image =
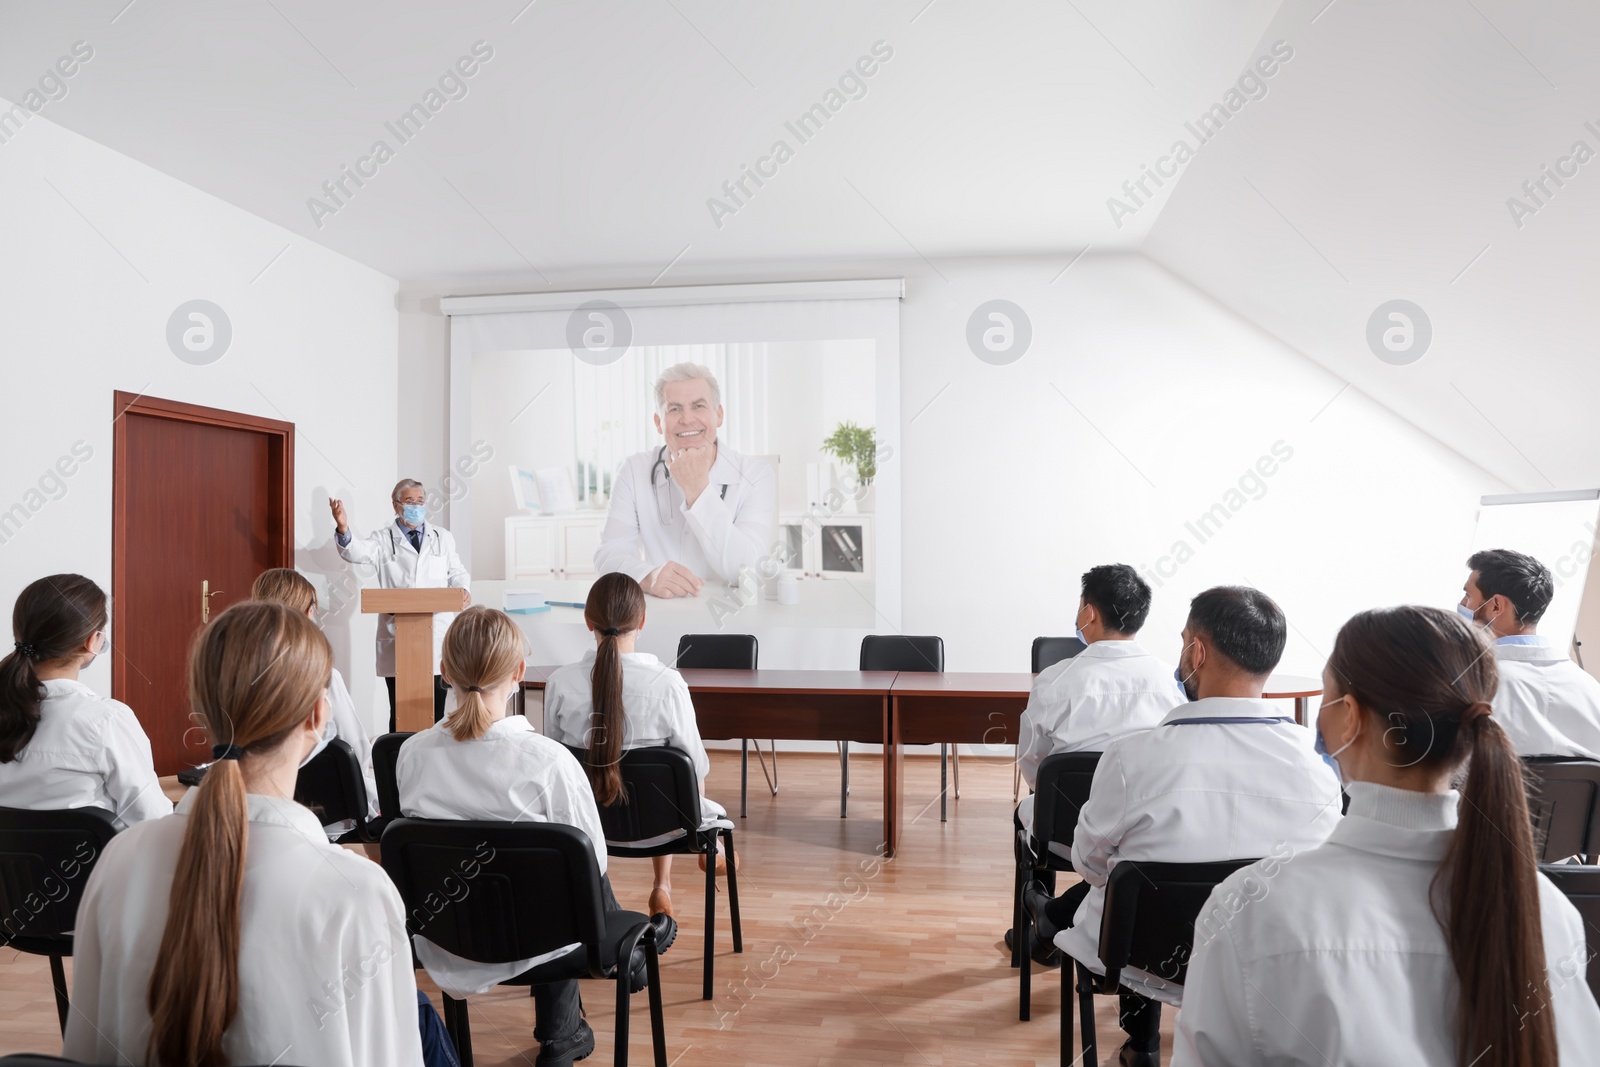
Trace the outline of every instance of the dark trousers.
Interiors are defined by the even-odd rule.
[[[434,675],[434,723],[441,721],[444,715],[445,697],[448,688],[440,675]],[[385,678],[387,690],[389,707],[389,733],[396,732],[396,679],[391,676]]]
[[[534,1037],[542,1044],[555,1040],[566,1040],[577,1032],[583,1017],[579,985],[576,979],[531,986],[531,994],[535,1002],[535,1018]],[[622,910],[607,875],[602,875],[602,891],[605,910],[609,912]]]

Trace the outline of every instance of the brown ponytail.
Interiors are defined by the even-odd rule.
[[[77,574],[56,574],[31,582],[17,598],[13,612],[14,648],[0,660],[0,763],[13,762],[34,736],[39,720],[44,691],[36,673],[36,665],[64,662],[76,654],[107,622],[107,597],[92,580]]]
[[[527,643],[515,622],[503,612],[483,606],[473,606],[460,613],[452,623],[445,636],[441,658],[442,672],[458,696],[457,703],[445,725],[455,740],[463,742],[482,738],[495,719],[482,693],[512,677],[527,655]]]
[[[241,902],[248,831],[248,811],[243,776],[238,759],[218,759],[209,769],[190,808],[172,883],[167,919],[146,997],[153,1027],[145,1059],[169,1067],[227,1067],[222,1040],[238,1009]],[[306,617],[281,604],[247,600],[227,608],[200,633],[190,654],[190,709],[213,745],[236,745],[245,758],[274,749],[311,715],[331,676],[332,654],[320,630]]]
[[[599,805],[607,806],[623,798],[623,790],[619,764],[623,750],[625,714],[622,698],[623,686],[622,665],[616,639],[642,626],[645,610],[644,594],[638,582],[624,573],[614,572],[602,576],[591,588],[586,601],[585,620],[597,635],[596,659],[591,679],[592,712],[586,756],[586,770]]]
[[[1454,770],[1467,763],[1457,829],[1433,881],[1432,906],[1447,941],[1460,989],[1456,1021],[1457,1067],[1544,1067],[1558,1058],[1542,932],[1537,865],[1521,765],[1505,732],[1488,712],[1499,680],[1493,651],[1483,633],[1453,612],[1418,606],[1363,612],[1347,622],[1338,635],[1329,666],[1340,687],[1371,715],[1396,765]]]

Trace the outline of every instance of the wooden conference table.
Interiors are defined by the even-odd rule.
[[[894,856],[904,824],[904,747],[909,744],[942,743],[1015,745],[1034,676],[1030,673],[936,672],[872,672],[816,670],[736,670],[684,669],[680,671],[690,690],[701,735],[709,739],[761,738],[857,742],[883,745],[883,855]],[[1305,721],[1305,700],[1321,691],[1319,680],[1286,676],[1271,678],[1265,698],[1295,698],[1297,721]],[[554,666],[528,668],[522,689],[542,690]]]

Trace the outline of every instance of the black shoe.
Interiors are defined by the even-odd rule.
[[[1032,918],[1036,937],[1047,943],[1052,943],[1062,930],[1049,918],[1048,905],[1055,898],[1036,880],[1024,889],[1023,898],[1024,907]]]
[[[1119,1067],[1159,1067],[1159,1052],[1145,1052],[1134,1049],[1131,1042],[1126,1042],[1120,1048],[1118,1061]]]
[[[1031,939],[1030,955],[1034,962],[1048,968],[1060,967],[1062,961],[1060,952],[1051,942],[1040,940],[1036,928]],[[1005,943],[1008,950],[1014,949],[1015,931],[1008,929],[1005,934]]]
[[[539,1052],[535,1060],[535,1067],[565,1067],[589,1056],[595,1050],[595,1035],[586,1021],[580,1020],[578,1028],[567,1037],[547,1042],[541,1042]]]
[[[678,930],[678,926],[672,916],[663,913],[659,913],[650,917],[650,924],[655,932],[655,939],[658,955],[663,953],[674,943]]]

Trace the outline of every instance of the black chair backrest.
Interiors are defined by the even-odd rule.
[[[298,771],[294,799],[316,812],[324,826],[351,819],[359,824],[365,821],[369,812],[367,792],[359,759],[346,741],[336,737]]]
[[[399,750],[406,740],[414,735],[410,732],[394,732],[379,736],[374,740],[372,754],[374,778],[378,793],[380,815],[387,820],[401,817],[396,769]]]
[[[1551,863],[1578,854],[1592,858],[1600,847],[1600,761],[1564,757],[1533,757],[1523,759],[1528,787],[1528,800],[1534,835],[1541,862]]]
[[[758,659],[758,640],[753,634],[685,634],[680,637],[674,667],[681,669],[711,669],[756,670]]]
[[[1541,865],[1541,870],[1574,905],[1583,919],[1587,945],[1591,947],[1588,954],[1587,981],[1591,991],[1600,1001],[1600,954],[1594,951],[1593,946],[1600,945],[1600,867],[1570,864]],[[1556,960],[1555,966],[1571,966]]]
[[[864,671],[935,672],[944,671],[944,647],[942,639],[937,636],[869,635],[862,638],[859,670]]]
[[[1201,863],[1174,863],[1122,861],[1112,868],[1107,884],[1099,947],[1108,985],[1113,984],[1124,967],[1133,966],[1166,982],[1182,985],[1195,939],[1196,923],[1213,888],[1237,870],[1257,861],[1249,859]]]
[[[608,844],[622,844],[653,839],[682,829],[687,836],[698,832],[702,819],[698,781],[691,758],[681,750],[667,746],[653,746],[626,751],[619,762],[624,790],[623,797],[613,804],[599,807],[600,821]],[[586,764],[586,751],[567,746],[581,764]]]
[[[113,814],[100,808],[84,808],[38,811],[0,807],[0,944],[40,955],[70,955],[78,907],[92,869],[108,843],[117,833]]]
[[[591,840],[579,829],[559,823],[400,819],[387,824],[381,840],[382,864],[399,891],[406,909],[408,931],[468,960],[485,963],[504,963],[536,957],[577,942],[586,945],[591,975],[601,975],[600,938],[605,928],[600,873]]]
[[[1063,660],[1073,658],[1085,649],[1086,645],[1075,636],[1061,637],[1048,637],[1042,636],[1034,639],[1031,652],[1031,671],[1036,674]]]
[[[1100,752],[1072,752],[1049,755],[1040,763],[1036,779],[1033,824],[1033,837],[1046,845],[1053,842],[1070,847],[1073,841],[1080,812],[1089,797],[1095,771],[1101,758]]]

